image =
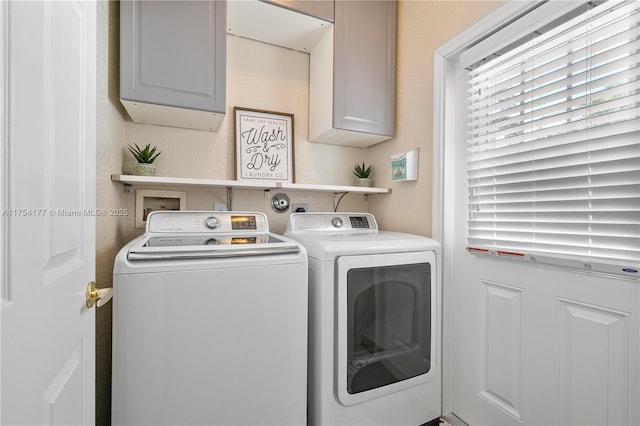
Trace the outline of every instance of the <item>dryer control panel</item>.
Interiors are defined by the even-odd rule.
[[[287,228],[287,232],[292,231],[327,232],[333,233],[340,232],[369,232],[378,230],[377,223],[373,215],[366,213],[293,213],[290,218]]]

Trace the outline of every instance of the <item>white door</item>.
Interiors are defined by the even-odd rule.
[[[451,179],[444,196],[445,262],[444,285],[451,296],[450,328],[451,332],[450,366],[449,370],[452,412],[470,425],[636,425],[640,423],[639,403],[640,361],[640,283],[637,278],[621,278],[587,271],[590,259],[584,256],[584,271],[557,266],[543,266],[506,256],[482,254],[468,250],[469,201],[466,142],[468,138],[467,117],[469,92],[457,89],[455,105],[455,136],[448,139],[451,144],[446,150],[447,179]],[[453,61],[447,65],[458,82],[449,81],[450,87],[465,88],[467,70]],[[616,221],[613,213],[608,220]]]
[[[0,46],[2,52],[0,74],[4,88],[1,119],[3,164],[2,184],[3,240],[2,261],[1,382],[1,424],[95,424],[95,313],[85,305],[86,284],[94,278],[95,248],[95,220],[91,211],[95,206],[95,82],[96,6],[94,2],[32,2],[17,1],[0,3]]]

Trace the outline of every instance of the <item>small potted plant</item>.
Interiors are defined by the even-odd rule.
[[[137,164],[133,164],[133,174],[141,176],[154,176],[156,172],[156,167],[153,163],[162,152],[158,151],[156,146],[152,147],[148,143],[144,148],[140,148],[136,143],[134,146],[129,145],[129,150],[138,162]]]
[[[367,167],[363,161],[362,165],[356,163],[353,172],[356,177],[356,186],[362,186],[366,187],[371,186],[372,181],[370,177],[375,167],[371,164]]]

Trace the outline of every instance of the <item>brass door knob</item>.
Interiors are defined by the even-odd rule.
[[[112,297],[112,288],[97,288],[95,281],[90,281],[87,286],[86,295],[86,304],[88,308],[93,307],[95,303],[97,307],[100,307],[107,303]]]

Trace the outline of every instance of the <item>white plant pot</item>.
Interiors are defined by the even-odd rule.
[[[370,187],[372,183],[372,180],[369,178],[357,178],[356,181],[356,186],[363,187]]]
[[[156,170],[156,166],[152,164],[144,163],[136,163],[134,164],[133,165],[133,174],[139,176],[155,176]]]

